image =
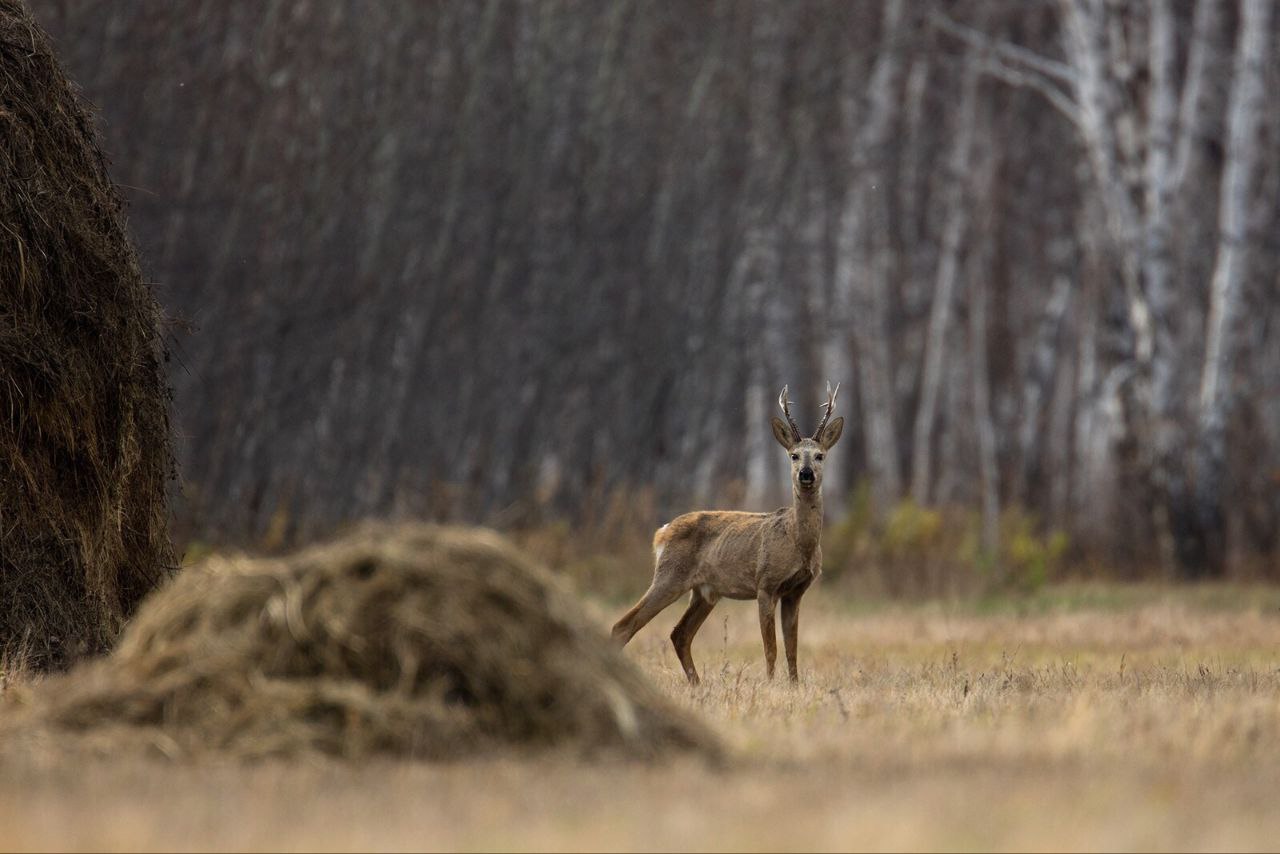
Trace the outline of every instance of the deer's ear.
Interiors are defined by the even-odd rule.
[[[795,443],[790,427],[780,419],[776,417],[771,417],[771,424],[774,435],[779,444],[789,451],[792,449]]]
[[[842,433],[844,425],[844,416],[839,416],[826,425],[821,434],[817,440],[824,450],[828,450],[837,443]]]

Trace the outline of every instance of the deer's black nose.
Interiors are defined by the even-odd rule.
[[[814,473],[812,469],[807,467],[801,469],[799,473],[798,478],[801,483],[812,483],[814,480]]]

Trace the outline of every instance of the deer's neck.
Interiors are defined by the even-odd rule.
[[[823,506],[821,492],[815,491],[812,495],[802,493],[798,490],[794,490],[793,512],[794,520],[794,535],[796,544],[801,553],[807,556],[813,553],[819,545],[823,523]]]

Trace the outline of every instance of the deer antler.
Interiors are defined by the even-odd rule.
[[[791,430],[794,442],[798,442],[802,439],[802,434],[791,413],[789,408],[788,391],[788,386],[784,385],[778,400],[779,404],[785,415]]]
[[[829,380],[827,383],[827,401],[825,405],[825,412],[813,436],[815,440],[819,438],[826,426],[833,409],[840,386],[838,382],[833,392]]]

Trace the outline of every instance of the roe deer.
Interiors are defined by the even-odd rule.
[[[686,592],[692,591],[689,607],[674,629],[670,638],[689,682],[696,685],[700,679],[691,656],[692,639],[721,597],[757,601],[768,677],[773,679],[776,657],[775,606],[781,600],[782,624],[790,679],[798,682],[797,657],[798,610],[801,597],[821,571],[820,537],[823,523],[821,490],[824,456],[842,435],[844,417],[829,420],[840,385],[833,392],[828,382],[825,412],[813,437],[804,439],[790,412],[786,386],[778,399],[787,421],[771,418],[774,437],[787,451],[791,460],[793,505],[770,513],[727,511],[702,511],[683,514],[657,530],[653,541],[656,563],[653,582],[640,601],[614,625],[611,636],[623,646],[650,620]]]

